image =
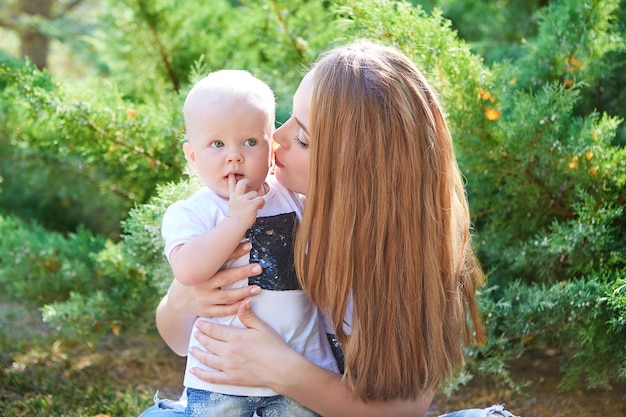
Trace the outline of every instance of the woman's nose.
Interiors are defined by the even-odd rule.
[[[287,139],[286,125],[284,123],[283,125],[274,131],[273,138],[274,142],[276,143],[282,147],[286,147],[289,142]]]

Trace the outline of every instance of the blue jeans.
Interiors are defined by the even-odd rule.
[[[268,397],[250,396],[241,396],[229,395],[202,390],[187,388],[188,402],[185,412],[185,417],[206,417],[210,416],[231,417],[252,417],[256,412],[259,416],[266,417],[319,417],[319,415],[292,399],[282,395],[277,395]]]
[[[469,409],[457,411],[447,414],[440,416],[441,417],[487,417],[494,416],[513,417],[517,417],[508,411],[504,409],[504,405],[494,405],[490,407],[483,409]]]
[[[158,398],[158,391],[154,397],[155,405],[143,412],[139,417],[184,417],[187,402],[185,396],[178,401],[168,400],[166,399],[162,400]],[[440,416],[441,417],[517,417],[505,409],[502,405],[495,405],[491,407],[483,409],[471,409],[461,410]]]

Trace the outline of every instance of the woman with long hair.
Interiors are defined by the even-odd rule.
[[[302,221],[296,236],[295,264],[302,287],[329,321],[329,333],[335,334],[345,367],[341,375],[317,367],[286,345],[271,328],[252,313],[248,298],[259,290],[251,287],[236,292],[218,289],[232,280],[253,274],[250,266],[222,271],[210,279],[213,283],[192,293],[173,285],[156,313],[160,332],[168,344],[177,352],[186,353],[185,338],[193,329],[179,325],[202,313],[221,314],[237,310],[245,329],[236,329],[200,321],[194,331],[206,350],[194,348],[188,352],[206,365],[221,372],[197,372],[198,377],[209,382],[268,387],[303,404],[323,416],[424,416],[436,391],[463,365],[463,347],[471,343],[483,343],[485,335],[474,294],[484,278],[471,245],[468,205],[450,134],[436,94],[410,59],[395,48],[361,40],[324,54],[302,81],[294,97],[292,117],[274,133],[276,179],[291,190],[307,195]],[[513,416],[499,405],[488,409],[464,410],[451,414],[457,417],[497,415]]]

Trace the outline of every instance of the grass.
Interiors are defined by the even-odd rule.
[[[0,306],[0,404],[0,415],[18,417],[66,416],[71,417],[98,416],[124,417],[137,416],[151,404],[154,392],[165,387],[164,395],[176,396],[181,391],[180,383],[184,369],[184,359],[176,356],[168,350],[156,333],[138,336],[125,334],[118,337],[110,335],[94,343],[75,339],[68,335],[62,335],[42,323],[38,311],[15,303],[2,302]]]
[[[157,389],[163,398],[177,398],[182,389],[181,383],[186,359],[175,356],[166,346],[156,332],[138,335],[131,334],[109,335],[97,341],[80,340],[67,334],[62,335],[42,323],[38,310],[18,303],[0,301],[0,416],[23,417],[136,417],[152,404],[152,397]],[[594,417],[599,415],[626,416],[626,382],[615,385],[611,391],[592,391],[559,392],[557,388],[559,380],[559,358],[557,352],[535,351],[528,352],[512,365],[512,376],[531,381],[524,395],[514,395],[512,391],[495,386],[492,382],[477,377],[448,397],[437,395],[427,416],[431,417],[462,408],[481,408],[496,403],[505,403],[512,412],[527,417],[562,417],[574,415],[580,417]]]

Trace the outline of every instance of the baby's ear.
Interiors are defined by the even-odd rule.
[[[190,142],[185,142],[183,145],[183,149],[185,156],[186,159],[194,171],[197,170],[195,156],[195,151],[194,153],[192,146],[188,143]]]

